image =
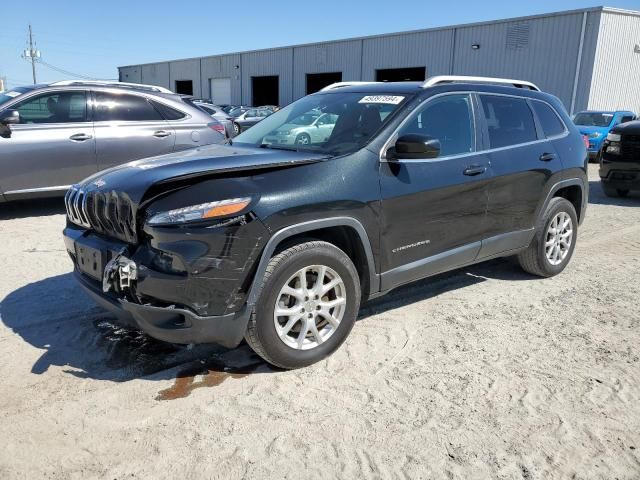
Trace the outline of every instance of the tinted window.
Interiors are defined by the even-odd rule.
[[[480,97],[489,133],[490,148],[499,148],[534,141],[537,139],[533,115],[526,101],[520,98],[485,95],[480,95]]]
[[[582,112],[577,114],[574,118],[574,124],[582,126],[589,126],[606,127],[610,125],[613,118],[613,114],[609,113],[597,112]]]
[[[87,115],[86,92],[76,91],[73,92],[59,92],[41,95],[24,101],[13,107],[20,112],[20,123],[26,124],[49,123],[66,123],[87,122]]]
[[[565,127],[556,113],[550,106],[542,102],[533,101],[533,106],[546,137],[550,137],[559,135],[565,132]]]
[[[440,156],[460,154],[474,151],[474,137],[473,116],[469,95],[447,95],[427,102],[425,106],[406,123],[399,132],[399,136],[410,134],[418,134],[438,139],[441,147]]]
[[[102,92],[96,92],[95,117],[96,121],[142,121],[163,120],[158,111],[143,97],[125,94],[113,94]]]
[[[634,117],[630,115],[627,115],[623,116],[620,123],[625,123],[633,120],[634,118]]]
[[[178,120],[184,118],[186,115],[182,112],[173,108],[167,106],[161,103],[152,101],[153,106],[157,109],[166,120]]]

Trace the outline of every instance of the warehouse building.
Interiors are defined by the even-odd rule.
[[[640,113],[640,12],[603,7],[592,8],[486,22],[276,48],[119,67],[120,81],[161,85],[178,92],[212,99],[215,104],[285,105],[330,83],[349,80],[382,81],[422,80],[433,75],[463,75],[494,76],[531,80],[542,89],[559,97],[571,113],[584,109],[629,109]]]

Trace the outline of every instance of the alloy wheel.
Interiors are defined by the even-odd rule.
[[[573,224],[570,215],[562,210],[553,218],[549,225],[546,236],[545,247],[545,254],[547,259],[550,264],[555,266],[561,264],[569,254],[573,238]]]
[[[296,272],[285,282],[276,299],[273,318],[276,331],[281,341],[291,348],[299,350],[308,350],[316,347],[327,341],[337,330],[344,315],[346,306],[346,290],[344,282],[336,271],[327,266],[321,265],[314,265],[304,267]]]

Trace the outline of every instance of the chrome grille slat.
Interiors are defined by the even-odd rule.
[[[129,242],[136,242],[136,231],[131,204],[126,196],[114,191],[104,192],[97,190],[88,190],[84,187],[74,186],[65,193],[65,208],[69,221],[80,226],[94,230],[99,233]]]

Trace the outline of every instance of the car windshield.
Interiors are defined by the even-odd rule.
[[[17,87],[7,91],[0,92],[0,105],[1,105],[31,90],[31,87]]]
[[[574,119],[574,124],[581,126],[586,126],[605,127],[609,126],[613,118],[613,114],[600,112],[583,112],[577,114]]]
[[[409,98],[405,95],[372,95],[361,93],[344,93],[332,92],[307,96],[278,111],[235,138],[233,144],[279,149],[309,151],[333,155],[341,155],[355,151],[365,146],[385,124],[391,115]],[[312,126],[312,122],[323,113],[331,114],[324,117]],[[292,124],[301,126],[291,129]]]

